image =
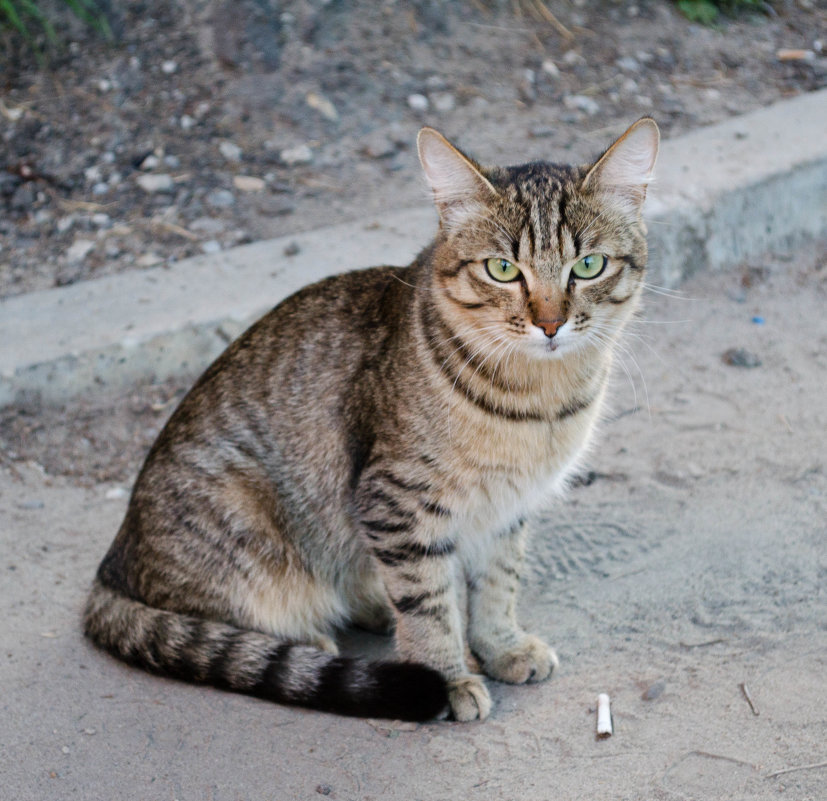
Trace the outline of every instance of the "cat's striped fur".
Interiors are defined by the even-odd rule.
[[[466,668],[465,642],[489,677],[515,683],[545,679],[558,663],[552,649],[517,625],[515,607],[525,540],[524,520],[560,488],[586,446],[599,414],[615,343],[641,292],[647,250],[639,212],[657,149],[657,127],[646,118],[636,124],[591,167],[566,167],[543,163],[483,170],[430,128],[419,134],[420,156],[441,217],[437,239],[407,268],[382,267],[336,276],[304,289],[279,305],[230,346],[189,392],[151,449],[135,486],[125,520],[97,574],[84,618],[87,635],[117,656],[153,671],[291,703],[348,714],[428,719],[448,708],[460,721],[487,717],[491,702],[482,678]],[[381,631],[395,626],[400,662],[374,664],[338,656],[334,632],[350,623]],[[606,254],[604,273],[592,278],[576,278],[572,267],[587,254]],[[519,267],[519,280],[498,283],[486,269],[488,258]]]

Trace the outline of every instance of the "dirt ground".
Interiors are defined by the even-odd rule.
[[[523,621],[558,647],[560,674],[541,686],[513,687],[491,683],[495,707],[485,724],[404,724],[343,718],[293,709],[149,676],[94,650],[81,636],[78,621],[86,587],[119,522],[143,446],[170,411],[171,387],[139,389],[111,409],[53,410],[37,418],[4,418],[0,446],[1,617],[0,769],[5,793],[20,801],[63,799],[289,800],[327,797],[344,801],[481,799],[663,801],[736,799],[810,801],[822,800],[827,762],[824,674],[827,667],[827,410],[823,402],[827,360],[827,242],[773,255],[725,274],[698,274],[677,292],[649,291],[644,318],[634,325],[615,375],[612,406],[582,482],[537,524],[521,604]],[[616,734],[608,740],[596,740],[594,705],[599,691],[611,695]],[[344,633],[345,647],[388,654],[387,639]]]
[[[667,0],[455,0],[348,0],[264,2],[257,0],[178,0],[172,4],[133,1],[110,4],[117,45],[103,43],[69,19],[62,28],[66,45],[47,71],[36,69],[32,56],[0,38],[0,297],[62,285],[112,272],[171,263],[184,257],[423,202],[424,192],[413,147],[418,127],[429,123],[489,160],[513,163],[538,158],[562,161],[585,161],[638,116],[652,112],[668,137],[827,84],[827,59],[822,49],[827,29],[827,6],[811,0],[778,0],[772,14],[723,21],[715,30],[690,23]],[[778,57],[782,50],[803,50],[797,58]]]

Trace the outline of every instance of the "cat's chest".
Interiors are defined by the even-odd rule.
[[[458,459],[457,470],[466,480],[457,499],[467,525],[475,530],[486,529],[494,531],[509,527],[518,519],[535,513],[550,501],[562,488],[566,478],[576,466],[592,435],[597,409],[576,418],[544,426],[526,424],[524,428],[501,433],[499,437],[489,437],[486,446],[465,453]]]

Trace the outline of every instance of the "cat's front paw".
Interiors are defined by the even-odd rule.
[[[452,715],[458,721],[465,722],[478,719],[483,721],[490,712],[492,704],[490,696],[481,676],[474,675],[467,675],[448,683],[448,694]]]
[[[493,678],[507,683],[518,684],[546,680],[558,666],[559,661],[554,650],[539,638],[533,635],[526,635],[517,647],[509,651],[499,654],[494,658],[485,662],[484,668],[486,673]]]

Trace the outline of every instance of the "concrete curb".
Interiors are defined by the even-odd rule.
[[[172,267],[120,274],[66,287],[0,300],[0,406],[30,402],[61,403],[83,394],[121,389],[143,380],[163,380],[176,375],[196,375],[257,317],[300,287],[336,272],[374,264],[408,262],[434,235],[436,214],[429,208],[417,208],[370,219],[262,242],[182,262]],[[664,142],[647,210],[650,235],[650,274],[652,283],[673,287],[697,269],[723,270],[770,249],[793,247],[797,241],[827,234],[827,90],[818,91]],[[293,242],[300,248],[294,256],[284,254]]]

